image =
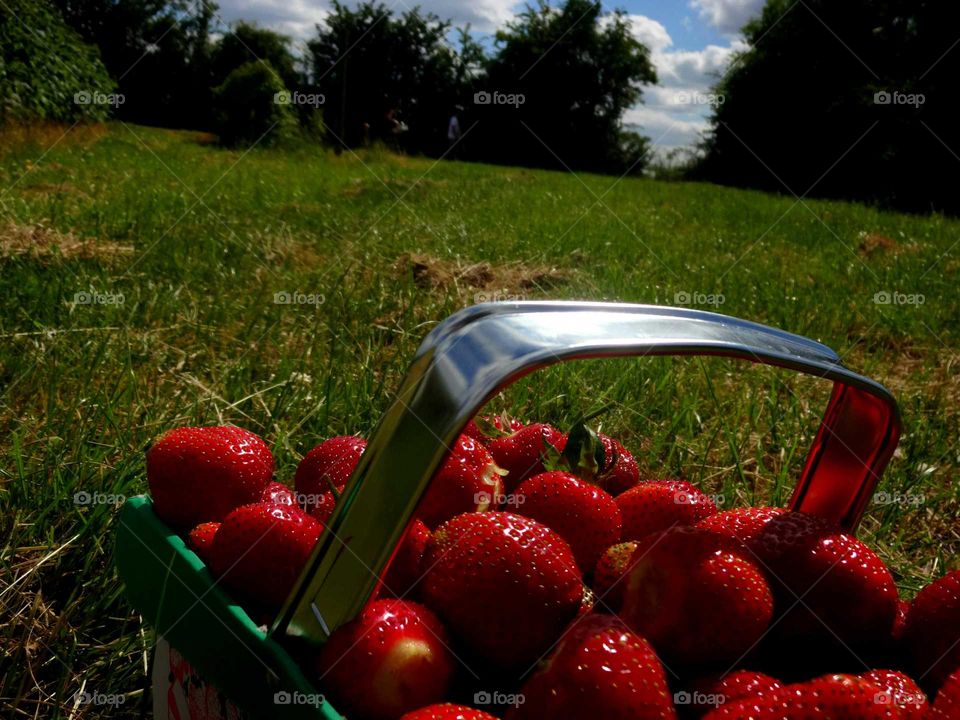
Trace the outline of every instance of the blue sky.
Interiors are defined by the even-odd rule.
[[[661,85],[645,89],[645,103],[627,111],[625,121],[640,126],[660,151],[691,145],[705,126],[711,103],[721,100],[710,95],[710,87],[729,65],[731,54],[744,45],[738,29],[763,6],[763,0],[626,0],[622,2],[604,2],[605,9],[621,8],[631,16],[634,34],[650,47]],[[219,0],[221,19],[227,23],[244,18],[275,29],[301,40],[312,35],[315,23],[322,21],[329,9],[328,0]],[[416,5],[461,25],[469,23],[477,33],[489,33],[512,17],[525,4],[507,0],[382,0],[387,7],[402,12]]]

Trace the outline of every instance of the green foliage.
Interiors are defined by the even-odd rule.
[[[296,125],[295,114],[289,102],[289,93],[275,70],[267,62],[253,61],[242,65],[230,73],[221,85],[214,89],[214,100],[216,127],[222,143],[229,145],[256,143],[272,144],[291,135]]]
[[[274,31],[246,22],[239,22],[220,38],[213,48],[210,65],[211,79],[214,86],[220,85],[232,71],[247,63],[259,60],[267,62],[277,73],[284,86],[292,90],[300,87],[303,83],[302,74],[296,69],[296,60],[290,50],[290,38]]]
[[[28,121],[33,120],[67,121],[80,120],[103,120],[123,99],[114,93],[114,84],[100,60],[96,49],[85,44],[80,37],[67,26],[56,10],[45,0],[5,0],[0,6],[0,120]]]

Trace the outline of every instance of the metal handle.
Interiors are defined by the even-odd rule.
[[[355,617],[368,601],[399,542],[424,490],[463,427],[492,396],[515,380],[539,368],[571,359],[656,355],[704,355],[727,356],[787,368],[834,381],[833,393],[790,503],[791,508],[825,516],[853,530],[899,440],[900,420],[896,401],[884,387],[843,367],[836,353],[818,342],[762,325],[714,313],[658,306],[573,302],[518,302],[474,305],[443,320],[423,341],[395,400],[381,420],[339,504],[296,587],[274,625],[273,634],[321,644],[335,628]]]

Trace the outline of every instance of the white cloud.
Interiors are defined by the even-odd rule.
[[[654,19],[641,15],[628,15],[627,18],[630,22],[632,35],[639,41],[648,47],[652,53],[661,52],[672,45],[673,41],[664,25]]]
[[[690,0],[690,6],[699,12],[700,17],[715,27],[723,33],[730,35],[737,34],[748,20],[760,12],[766,0]]]

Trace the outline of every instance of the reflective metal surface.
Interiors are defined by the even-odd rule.
[[[655,355],[718,355],[787,368],[833,381],[835,390],[791,501],[792,508],[824,515],[853,530],[899,440],[900,422],[896,402],[884,387],[843,367],[834,351],[817,342],[748,321],[701,311],[656,306],[571,302],[525,302],[476,305],[455,313],[435,328],[422,343],[392,406],[385,412],[329,524],[295,590],[273,627],[273,634],[321,644],[335,628],[357,615],[373,593],[427,484],[464,426],[491,397],[515,380],[539,368],[571,359]]]

